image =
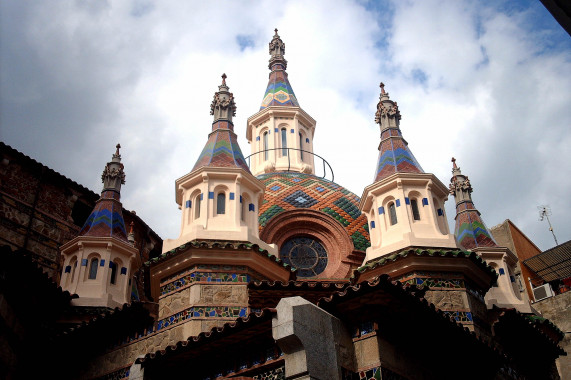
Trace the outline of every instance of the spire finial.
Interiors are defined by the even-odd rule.
[[[227,76],[224,72],[221,77],[222,77],[222,83],[219,87],[219,91],[214,94],[213,100],[211,104],[211,110],[210,114],[214,116],[214,122],[221,120],[225,120],[231,123],[232,121],[232,116],[235,116],[236,112],[236,106],[233,95],[229,90],[229,88],[226,83]]]
[[[381,94],[386,94],[385,89],[384,90],[385,85],[382,81],[380,84],[381,92]]]
[[[451,161],[453,164],[453,169],[457,169],[456,160],[453,156],[451,160]]]
[[[277,27],[275,30],[275,34],[269,44],[269,53],[271,57],[269,63],[269,69],[274,70],[273,66],[277,64],[284,70],[287,68],[287,62],[284,57],[285,51],[285,45],[281,39],[277,32]]]
[[[116,151],[114,155],[113,154],[113,159],[118,159],[116,158],[120,159],[121,158],[120,153],[121,144],[120,146],[119,142],[116,146]]]

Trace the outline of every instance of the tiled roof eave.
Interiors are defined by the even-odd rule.
[[[147,268],[163,262],[167,259],[185,251],[190,248],[197,249],[197,248],[206,249],[217,249],[240,250],[246,250],[255,252],[259,255],[280,265],[294,273],[296,270],[280,260],[279,257],[272,255],[266,250],[260,247],[259,245],[241,241],[209,240],[193,240],[162,254],[158,257],[152,259],[144,263]]]
[[[468,258],[484,271],[487,274],[495,279],[498,276],[494,269],[490,266],[479,256],[472,252],[456,249],[447,250],[445,249],[436,249],[416,247],[411,247],[396,252],[392,254],[386,255],[368,262],[354,271],[351,277],[352,281],[362,273],[390,263],[395,262],[410,255],[437,257],[462,258]]]
[[[236,333],[262,323],[271,321],[277,310],[273,308],[264,308],[260,313],[253,312],[244,317],[240,317],[232,322],[227,322],[221,327],[213,327],[210,331],[202,332],[196,336],[192,336],[185,340],[179,341],[163,350],[159,350],[151,353],[147,353],[144,357],[136,359],[136,363],[145,365],[155,361],[167,359],[170,357],[181,354],[199,346],[203,346],[208,343],[214,341],[228,337]]]

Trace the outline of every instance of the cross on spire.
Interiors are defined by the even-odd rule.
[[[226,86],[226,81],[225,81],[227,77],[225,73],[223,73],[221,77],[222,77],[222,85],[225,86]]]
[[[381,92],[381,94],[385,94],[386,93],[384,89],[385,85],[382,81],[380,84]]]

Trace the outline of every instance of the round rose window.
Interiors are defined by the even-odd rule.
[[[323,272],[327,265],[327,252],[321,243],[309,237],[295,237],[286,241],[282,246],[280,250],[280,258],[286,263],[297,269],[297,277],[313,277]]]

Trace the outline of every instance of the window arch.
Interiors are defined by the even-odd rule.
[[[70,272],[68,275],[66,283],[69,284],[73,283],[75,276],[75,275],[77,264],[78,261],[76,256],[73,256],[69,263],[70,271]]]
[[[421,219],[419,210],[418,206],[418,202],[416,198],[412,198],[410,201],[413,217],[413,219],[418,221],[419,220]]]
[[[269,135],[268,131],[265,131],[263,134],[263,145],[264,155],[264,159],[266,162],[269,158],[269,150],[268,152],[269,146]]]
[[[116,284],[117,276],[117,268],[118,266],[116,262],[112,262],[110,263],[111,269],[110,280],[110,284]]]
[[[304,158],[303,151],[303,136],[301,132],[299,134],[300,155],[302,162]]]
[[[91,260],[89,268],[88,279],[96,279],[97,275],[98,268],[99,264],[99,259],[96,257],[95,257],[91,259]]]
[[[389,214],[390,225],[394,225],[398,223],[398,221],[396,211],[396,207],[394,202],[390,202],[388,206]]]
[[[287,130],[286,128],[282,128],[280,132],[281,140],[282,152],[282,156],[286,156],[287,154]]]
[[[225,202],[226,204],[225,192],[221,192],[217,194],[216,201],[216,214],[219,215],[225,214]]]
[[[249,211],[248,206],[250,202],[250,198],[248,194],[244,193],[243,192],[241,199],[241,220],[246,223],[249,221],[248,212]]]
[[[196,219],[200,218],[201,208],[202,193],[198,193],[195,197],[194,206],[195,207],[194,212],[194,219]]]

